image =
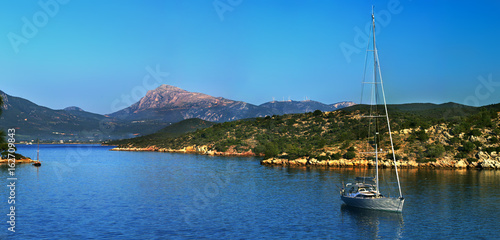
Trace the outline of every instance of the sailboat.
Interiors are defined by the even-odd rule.
[[[373,55],[373,79],[366,80],[366,74],[367,62],[365,59],[365,73],[363,79],[363,90],[365,85],[370,85],[370,103],[367,104],[370,110],[368,115],[362,116],[360,119],[369,118],[369,125],[367,149],[363,154],[368,154],[374,157],[376,169],[375,170],[375,176],[371,177],[356,177],[354,182],[345,184],[340,190],[340,196],[342,201],[349,206],[367,209],[398,212],[402,212],[405,199],[402,194],[396,162],[396,158],[390,124],[380,68],[375,36],[375,18],[372,7],[372,27],[371,35],[373,35],[372,49],[367,48],[366,60],[371,52]],[[379,189],[379,160],[382,154],[393,159],[399,193],[398,197],[388,197],[383,195]],[[389,141],[385,141],[386,136],[381,131],[386,125],[390,142],[390,146],[387,145]],[[384,150],[382,145],[386,145],[390,152]],[[362,97],[361,104],[363,104],[363,92]]]
[[[33,163],[32,164],[32,165],[37,167],[41,166],[41,163],[39,159],[39,142],[38,140],[37,153],[37,160]]]

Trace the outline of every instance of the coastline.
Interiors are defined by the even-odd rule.
[[[143,148],[134,147],[124,148],[116,147],[109,150],[114,151],[134,151],[138,152],[140,151],[155,152],[178,153],[194,154],[214,156],[227,156],[250,157],[263,157],[263,155],[259,155],[254,153],[250,150],[246,152],[238,152],[230,150],[231,151],[221,152],[212,150],[208,150],[206,146],[199,147],[195,146],[185,147],[181,149],[159,148],[155,146]]]
[[[500,169],[500,160],[482,159],[475,162],[469,162],[465,159],[456,160],[448,159],[439,159],[435,161],[419,162],[412,160],[406,161],[400,160],[396,163],[398,168],[425,168],[448,169]],[[345,159],[333,160],[324,160],[320,161],[314,158],[310,159],[302,158],[292,160],[275,158],[271,158],[260,161],[262,165],[279,166],[315,166],[322,167],[345,168],[375,168],[375,161],[371,160],[355,160],[357,159],[349,160]],[[394,168],[394,164],[392,161],[384,160],[379,160],[379,168]]]
[[[33,163],[37,161],[35,160],[33,160],[29,158],[26,158],[22,159],[17,159],[15,160],[15,164],[20,164]],[[7,164],[9,163],[9,159],[0,159],[0,165]]]
[[[500,169],[500,156],[491,156],[483,152],[478,152],[478,161],[471,162],[466,159],[453,159],[445,158],[434,161],[422,162],[418,162],[414,160],[410,160],[406,161],[400,160],[396,163],[398,168],[425,168],[448,169]],[[352,159],[326,160],[318,160],[314,158],[304,158],[306,157],[291,160],[287,159],[273,158],[264,159],[260,161],[260,165],[277,166],[284,166],[282,167],[295,166],[327,167],[336,168],[375,168],[375,161],[371,160]],[[109,150],[113,151],[135,151],[177,153],[196,154],[214,156],[230,156],[253,157],[265,157],[262,155],[257,155],[250,150],[246,152],[238,152],[234,151],[220,152],[211,150],[207,150],[206,146],[199,147],[195,146],[186,147],[181,149],[159,148],[155,146],[143,148],[134,147],[124,148],[117,147]],[[394,162],[386,160],[379,160],[379,167],[386,168],[394,168]]]

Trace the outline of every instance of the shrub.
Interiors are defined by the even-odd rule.
[[[470,152],[474,150],[475,148],[475,147],[474,143],[470,142],[467,142],[463,143],[462,151],[463,150],[465,152]]]
[[[348,159],[352,159],[356,157],[356,153],[352,151],[348,151],[344,156],[344,158]]]
[[[424,131],[426,130],[419,130],[421,131],[417,131],[416,134],[417,139],[423,142],[427,141],[429,139],[429,135]]]
[[[261,145],[257,145],[252,151],[257,154],[264,153],[265,151],[265,147]]]
[[[326,154],[325,156],[319,156],[318,155],[317,160],[321,161],[326,160],[330,159],[329,158]]]
[[[470,136],[474,136],[478,137],[482,135],[481,131],[478,129],[474,129],[470,131],[468,135]]]
[[[447,145],[445,146],[444,147],[446,152],[449,152],[454,150],[455,148],[451,146]]]
[[[339,153],[334,153],[332,154],[331,154],[330,158],[334,160],[338,160],[343,156]]]
[[[320,110],[316,110],[313,112],[313,116],[320,116],[324,113]]]
[[[431,158],[438,158],[442,156],[444,154],[445,150],[444,146],[440,144],[435,144],[437,145],[431,145],[427,147],[427,156]]]
[[[393,154],[391,153],[387,153],[386,156],[387,159],[392,160],[393,160]],[[400,156],[397,154],[395,154],[396,160],[400,160],[402,159],[401,156]]]
[[[417,158],[417,160],[415,161],[423,163],[432,162],[436,162],[436,159],[430,158],[432,159],[421,158]]]
[[[467,162],[470,164],[474,162],[477,162],[479,160],[475,158],[467,158]]]
[[[275,157],[279,154],[279,150],[275,143],[271,142],[269,142],[265,144],[264,156],[265,155],[267,157]]]
[[[460,159],[468,157],[467,156],[467,154],[463,152],[460,152],[456,154],[455,157],[456,159]]]
[[[221,144],[218,144],[214,147],[216,151],[222,152],[226,152],[228,149],[228,147]]]
[[[461,140],[457,137],[454,137],[450,139],[450,143],[453,144],[459,143],[460,141]]]
[[[483,145],[482,143],[478,141],[474,141],[473,144],[476,146],[474,147],[478,149],[484,146]]]
[[[500,135],[500,128],[495,128],[493,131],[494,134],[499,135]]]

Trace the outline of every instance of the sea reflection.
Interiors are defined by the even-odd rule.
[[[344,224],[348,224],[347,230],[348,228],[350,230],[352,235],[356,235],[363,239],[401,239],[403,231],[404,225],[403,215],[401,213],[382,211],[371,210],[352,207],[342,204],[341,207],[341,217]]]

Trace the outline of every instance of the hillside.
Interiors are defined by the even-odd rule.
[[[1,129],[16,128],[16,141],[29,141],[39,138],[43,141],[84,141],[82,142],[127,138],[132,137],[136,134],[145,134],[152,133],[168,125],[167,123],[151,121],[134,122],[130,121],[125,121],[102,115],[88,112],[76,107],[70,107],[63,110],[56,110],[41,106],[23,98],[11,96],[0,91],[0,95],[3,97],[2,114],[0,117],[0,123]]]
[[[363,106],[356,106],[342,110],[325,113],[318,111],[313,113],[284,115],[229,122],[219,124],[174,138],[166,138],[160,141],[146,141],[136,142],[132,140],[119,146],[121,148],[147,148],[151,150],[164,151],[187,149],[196,152],[211,154],[218,152],[223,152],[227,154],[248,153],[263,155],[267,158],[276,157],[283,159],[294,159],[301,158],[327,160],[350,159],[362,159],[354,153],[361,151],[363,142],[367,135],[366,122],[360,120],[359,115],[363,111]],[[405,106],[392,106],[391,123],[398,159],[420,163],[435,162],[440,159],[457,160],[467,161],[467,164],[472,164],[487,155],[495,159],[500,149],[499,138],[500,134],[498,104],[479,108],[472,108],[462,111],[457,111],[453,106],[445,105],[412,106],[411,111]],[[431,114],[438,111],[445,112],[438,115]],[[387,134],[383,137],[387,139]]]
[[[455,103],[450,102],[448,103],[439,104],[425,103],[421,103],[399,104],[396,105],[392,104],[388,104],[388,111],[391,112],[395,111],[406,112],[422,117],[433,118],[441,118],[447,120],[455,118],[455,119],[477,113],[480,111],[480,108],[463,105]],[[361,105],[357,106],[351,106],[344,109],[347,111],[353,111],[365,108],[366,110],[366,106]]]

